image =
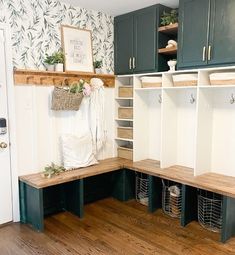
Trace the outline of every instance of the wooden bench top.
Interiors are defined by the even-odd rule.
[[[64,183],[97,175],[114,171],[125,168],[165,179],[174,181],[197,188],[203,189],[214,192],[219,194],[224,195],[235,198],[235,177],[231,177],[218,174],[214,173],[208,173],[195,177],[193,173],[193,169],[185,167],[179,166],[173,166],[169,168],[161,169],[158,161],[152,160],[145,160],[137,162],[133,162],[125,159],[117,158],[111,158],[101,161],[100,160],[100,164],[88,167],[62,173],[49,179],[42,177],[41,173],[34,174],[22,176],[18,179],[23,182],[38,189]]]

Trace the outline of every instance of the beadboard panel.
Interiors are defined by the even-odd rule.
[[[71,25],[83,29],[88,29],[92,31],[92,38],[94,59],[102,59],[104,72],[113,73],[114,66],[113,47],[113,32],[114,28],[113,23],[113,18],[109,15],[99,12],[71,6],[60,1],[52,0],[0,0],[0,23],[9,23],[11,28],[11,34],[13,54],[13,60],[14,66],[18,69],[44,69],[43,61],[46,53],[50,54],[61,47],[61,34],[60,29],[61,25]]]
[[[89,103],[87,98],[84,99],[78,112],[70,112],[64,111],[56,112],[50,110],[51,93],[54,87],[21,86],[15,86],[16,116],[18,155],[18,163],[19,175],[29,174],[43,170],[44,166],[53,162],[60,164],[62,163],[62,159],[60,141],[61,134],[69,133],[70,134],[78,135],[88,131],[89,129],[88,125],[87,114]],[[105,89],[105,114],[107,138],[107,142],[105,148],[99,153],[99,160],[115,156],[114,155],[114,89]]]

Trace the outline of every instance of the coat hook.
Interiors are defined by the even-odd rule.
[[[162,98],[161,94],[158,95],[159,98],[158,101],[160,105],[162,102]]]
[[[231,95],[230,104],[234,104],[235,102],[235,98],[233,92]]]
[[[194,104],[196,100],[195,99],[193,94],[191,94],[190,101],[191,104]]]

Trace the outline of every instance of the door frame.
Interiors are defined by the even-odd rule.
[[[11,29],[9,25],[5,24],[1,24],[0,29],[3,30],[5,38],[5,51],[6,73],[7,96],[8,118],[8,124],[9,122],[8,128],[9,132],[10,152],[11,175],[12,195],[12,209],[13,221],[17,223],[20,219],[19,206],[19,193],[18,176],[17,157],[16,134],[16,128],[15,101],[14,90],[13,67],[12,47],[11,38]]]

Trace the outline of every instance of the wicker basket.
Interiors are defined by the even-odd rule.
[[[72,93],[67,89],[55,87],[52,96],[52,102],[51,109],[57,111],[67,110],[68,111],[78,111],[83,98],[83,94],[81,93]]]

